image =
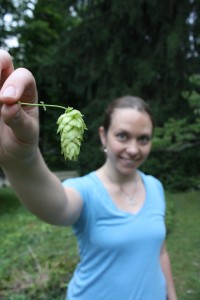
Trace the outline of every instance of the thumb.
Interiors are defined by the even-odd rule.
[[[2,119],[4,122],[6,124],[11,127],[13,123],[19,119],[21,114],[20,107],[20,105],[16,103],[14,104],[2,104],[1,115]]]
[[[1,113],[1,117],[4,123],[12,129],[13,133],[17,139],[24,143],[28,144],[32,144],[36,142],[38,140],[39,126],[37,120],[38,110],[37,108],[31,109],[35,111],[35,113],[31,115],[30,115],[22,109],[20,104],[16,103],[17,104],[3,104],[2,106]],[[36,118],[32,118],[34,114]]]

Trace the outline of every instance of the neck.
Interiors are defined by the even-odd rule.
[[[140,179],[136,169],[132,174],[126,176],[118,173],[114,170],[107,164],[105,163],[98,171],[99,176],[106,186],[112,191],[114,191],[115,196],[116,195],[121,195],[127,204],[131,206],[135,206],[138,202],[136,197],[135,199],[135,194],[138,188],[138,184]]]

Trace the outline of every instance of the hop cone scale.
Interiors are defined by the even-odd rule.
[[[57,121],[58,126],[57,133],[60,133],[61,143],[61,152],[64,156],[65,160],[67,159],[76,161],[78,157],[80,151],[81,141],[83,140],[83,136],[84,130],[86,130],[87,129],[81,114],[80,111],[74,109],[70,107],[68,107],[65,112],[65,113],[60,116]]]

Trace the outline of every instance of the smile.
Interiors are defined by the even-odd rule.
[[[121,157],[121,161],[126,165],[131,166],[135,166],[135,164],[137,164],[139,160],[137,157],[137,159],[133,159]]]

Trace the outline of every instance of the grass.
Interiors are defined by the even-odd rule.
[[[39,220],[28,212],[19,202],[11,189],[0,189],[0,243],[0,300],[26,300],[30,299],[45,300],[50,299],[63,300],[66,292],[67,283],[71,276],[78,259],[76,246],[76,242],[71,229],[53,226],[47,224]]]
[[[31,299],[44,300],[50,299],[59,300],[64,299],[68,282],[78,260],[76,242],[71,229],[52,226],[44,223],[31,214],[23,207],[19,203],[12,190],[8,188],[0,189],[0,253],[0,300],[27,300]],[[170,255],[175,283],[179,299],[184,300],[200,300],[200,192],[187,192],[187,193],[168,195],[167,197],[173,198],[175,203],[174,207],[175,211],[174,223],[167,239],[168,248]],[[171,227],[172,220],[168,219]]]
[[[179,299],[184,300],[200,300],[200,192],[186,192],[186,193],[174,195],[175,203],[175,221],[173,230],[169,237],[167,241],[168,249],[170,255],[172,266],[174,279]]]

